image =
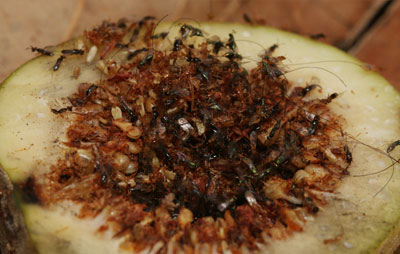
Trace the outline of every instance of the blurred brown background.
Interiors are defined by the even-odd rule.
[[[191,18],[199,21],[206,20],[243,22],[268,25],[308,36],[323,33],[326,37],[321,40],[341,48],[364,61],[375,66],[388,80],[400,90],[400,23],[400,0],[243,0],[116,0],[112,1],[104,0],[19,0],[15,1],[7,0],[1,0],[0,15],[0,82],[6,78],[13,70],[33,56],[28,47],[33,46],[42,47],[55,44],[80,34],[86,29],[100,24],[103,19],[115,21],[123,17],[137,20],[146,15],[152,15],[160,18],[167,15],[166,20],[176,20],[180,18]],[[400,253],[400,249],[395,252]]]
[[[400,0],[244,0],[117,0],[113,1],[103,0],[60,0],[56,1],[46,0],[25,0],[11,1],[7,0],[1,2],[0,17],[0,81],[7,77],[15,68],[33,56],[28,47],[33,46],[42,47],[55,44],[72,37],[81,34],[84,29],[100,24],[103,19],[116,20],[122,17],[138,19],[145,15],[153,15],[160,18],[167,15],[166,20],[174,20],[185,17],[189,17],[198,20],[249,22],[256,24],[263,24],[306,35],[323,33],[326,37],[321,40],[341,48],[364,61],[373,65],[393,84],[400,89],[400,56]],[[245,13],[248,18],[244,18]]]

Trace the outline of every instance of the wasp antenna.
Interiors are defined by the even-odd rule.
[[[335,73],[329,70],[325,69],[321,67],[317,67],[313,66],[314,67],[310,67],[304,66],[306,67],[301,67],[287,71],[285,71],[285,74],[293,72],[304,69],[316,69],[324,71],[328,73],[329,73],[334,76],[342,83],[344,87],[347,87],[347,85],[341,77]]]
[[[239,39],[235,41],[240,42],[246,42],[254,44],[258,46],[263,49],[264,52],[267,52],[267,49],[262,45],[261,44],[254,41],[243,39]]]
[[[358,67],[362,68],[366,65],[364,64],[360,64],[356,62],[349,61],[343,60],[324,60],[320,61],[315,61],[299,63],[294,63],[284,64],[288,66],[306,65],[311,64],[328,63],[342,63],[354,65]]]
[[[396,163],[392,163],[392,171],[390,176],[386,182],[379,190],[377,193],[375,193],[373,197],[375,197],[384,190],[389,183],[390,181],[393,177],[395,170],[394,166],[395,164]]]
[[[154,50],[154,35],[155,31],[160,23],[166,18],[168,17],[168,14],[164,15],[161,19],[158,20],[153,29],[152,32],[151,41],[152,39],[152,50]]]

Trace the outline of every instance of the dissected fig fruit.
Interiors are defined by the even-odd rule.
[[[397,247],[400,215],[400,180],[397,172],[400,98],[395,89],[376,73],[364,68],[364,64],[333,47],[292,34],[264,27],[216,23],[156,23],[151,16],[137,22],[107,22],[77,38],[55,47],[31,48],[40,55],[22,66],[3,82],[0,93],[0,163],[15,187],[15,195],[7,198],[21,207],[29,239],[25,241],[24,226],[16,223],[21,229],[21,246],[37,253],[329,253],[389,253]]]

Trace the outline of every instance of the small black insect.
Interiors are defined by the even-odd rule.
[[[252,24],[253,23],[250,17],[247,13],[244,13],[243,16],[243,18],[247,23]]]
[[[130,38],[130,42],[134,42],[137,38],[139,33],[139,29],[137,28],[136,27],[133,31],[133,32]]]
[[[322,39],[326,38],[325,34],[321,33],[316,33],[318,34],[310,34],[309,37],[314,40]]]
[[[40,204],[40,199],[36,191],[36,187],[37,183],[35,179],[31,175],[26,181],[26,182],[22,184],[21,189],[22,198],[25,202],[30,203]]]
[[[99,87],[95,85],[91,85],[87,90],[86,92],[86,96],[90,96],[93,91]]]
[[[281,121],[279,121],[281,120],[277,121],[271,130],[270,134],[269,134],[267,139],[270,140],[275,136],[276,131],[280,129],[280,127]]]
[[[186,59],[187,62],[197,62],[195,63],[201,62],[201,59],[195,57],[187,56]]]
[[[106,185],[108,181],[108,176],[104,171],[101,175],[101,183],[102,185]]]
[[[157,112],[157,108],[153,107],[152,110],[153,110],[152,117],[150,122],[150,126],[154,126],[154,123],[155,125],[157,119],[159,115],[158,110]]]
[[[173,51],[178,51],[181,45],[182,45],[182,41],[180,39],[176,39],[174,42],[173,47]]]
[[[276,102],[273,106],[271,110],[271,114],[277,113],[279,110],[280,103],[278,102]]]
[[[219,155],[214,154],[208,154],[204,156],[210,161],[214,160],[219,157],[217,156]]]
[[[201,74],[201,77],[207,82],[209,82],[209,73],[208,71],[204,71],[201,67],[197,66],[196,65],[196,69],[197,73]]]
[[[168,124],[170,121],[168,117],[169,116],[164,115],[161,119],[162,122],[166,124]]]
[[[142,18],[138,23],[139,27],[143,26],[144,23],[150,20],[154,20],[156,18],[153,16],[146,16]]]
[[[153,54],[149,54],[147,55],[146,56],[146,57],[140,61],[137,67],[137,68],[141,68],[143,66],[147,64],[150,64],[152,62],[153,58]]]
[[[138,49],[134,51],[129,53],[127,57],[128,60],[130,60],[134,57],[138,55],[138,54],[143,52],[147,52],[149,50],[146,48],[140,48],[142,49]]]
[[[129,44],[125,44],[117,43],[115,46],[115,48],[128,48],[129,46]]]
[[[84,50],[76,49],[65,49],[67,50],[62,50],[61,53],[65,55],[82,55],[84,54]]]
[[[267,119],[269,118],[276,113],[279,112],[280,103],[278,102],[271,107],[272,108],[267,109],[263,109],[260,113],[262,118]],[[265,101],[262,97],[258,103],[259,105],[264,106]]]
[[[323,100],[320,101],[326,104],[329,104],[332,100],[338,97],[340,95],[337,93],[333,93],[329,95],[328,98],[327,98]]]
[[[346,144],[346,146],[344,146],[344,150],[346,155],[346,161],[347,163],[351,163],[353,158],[352,157],[352,153],[351,153],[349,148]]]
[[[400,146],[400,140],[396,140],[398,141],[395,141],[389,145],[387,149],[387,153],[389,153],[393,151],[399,144]]]
[[[120,101],[122,110],[128,113],[131,119],[131,122],[134,123],[137,119],[137,117],[134,111],[133,110],[126,101],[122,95],[120,98]]]
[[[126,28],[127,27],[126,20],[125,19],[121,19],[117,22],[117,26],[120,28]]]
[[[210,41],[209,43],[214,45],[213,52],[216,54],[218,54],[220,50],[224,45],[221,41]]]
[[[241,60],[243,57],[239,54],[232,52],[228,52],[224,54],[224,58],[225,57],[231,60],[232,60],[236,59]]]
[[[270,64],[266,62],[263,62],[262,72],[267,75],[270,80],[272,80],[284,74],[283,73],[275,64]]]
[[[190,25],[184,24],[180,29],[180,33],[181,33],[183,38],[186,38],[189,34],[190,32],[190,37],[197,36],[203,37],[203,34],[201,30]]]
[[[65,57],[66,56],[61,55],[57,60],[54,66],[53,67],[53,71],[57,71],[59,68],[61,64]]]
[[[186,25],[181,26],[180,31],[181,34],[183,38],[186,38],[190,31],[189,27],[191,26],[184,24]]]
[[[308,135],[310,135],[314,134],[319,123],[320,117],[317,115],[315,115],[310,127],[310,129],[308,131]]]
[[[51,109],[51,112],[55,114],[59,114],[63,113],[67,111],[71,111],[72,109],[72,107],[70,106],[68,107],[62,108],[58,110],[54,109]]]
[[[270,54],[272,54],[278,47],[278,45],[276,44],[272,44],[274,45],[270,46],[267,53]]]
[[[321,87],[320,86],[316,84],[313,84],[309,85],[307,87],[303,88],[302,93],[303,98],[305,96],[311,91],[315,88],[317,87]]]
[[[158,151],[161,152],[162,156],[166,159],[167,159],[168,162],[172,162],[172,157],[169,153],[165,146],[161,144],[158,147]]]
[[[36,47],[31,47],[31,51],[33,52],[37,52],[43,55],[52,56],[53,56],[53,53],[44,49]]]
[[[152,39],[156,39],[160,38],[165,39],[168,34],[168,32],[164,32],[151,36]]]
[[[229,35],[229,39],[226,45],[233,51],[235,51],[236,47],[237,47],[233,34],[230,33]]]

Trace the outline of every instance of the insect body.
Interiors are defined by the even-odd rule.
[[[144,23],[150,20],[154,20],[156,18],[153,16],[145,16],[145,17],[141,19],[138,23],[139,27],[143,26]]]
[[[65,49],[67,50],[62,50],[61,53],[65,55],[82,55],[84,54],[84,50],[76,49]]]
[[[140,48],[142,49],[138,49],[128,54],[127,59],[130,60],[134,57],[140,53],[148,51],[148,49],[146,48]]]
[[[272,54],[276,49],[277,47],[278,49],[278,45],[276,44],[272,44],[274,45],[270,46],[267,53],[270,54]]]
[[[242,60],[240,59],[244,58],[239,54],[232,52],[227,52],[224,56],[229,59],[231,60],[236,59]]]
[[[213,52],[216,54],[218,54],[218,53],[220,50],[224,45],[221,41],[218,41],[211,43],[215,45],[214,46]]]
[[[146,56],[143,60],[142,59],[139,63],[137,67],[140,68],[145,65],[148,64],[150,64],[153,58],[153,54],[148,54],[150,55],[146,55]]]
[[[315,88],[317,87],[321,87],[320,86],[315,84],[312,84],[308,86],[303,89],[302,94],[303,98],[305,96],[311,91]]]
[[[347,163],[351,163],[353,158],[352,159],[352,155],[348,146],[346,146],[348,145],[344,146],[344,150],[346,154],[346,161]]]
[[[321,33],[316,33],[318,34],[312,34],[311,33],[310,38],[316,40],[320,39],[324,39],[326,37],[325,34]]]
[[[157,39],[160,38],[165,39],[165,38],[168,34],[168,32],[163,32],[152,36],[151,38],[153,39]]]
[[[61,64],[65,57],[66,56],[61,55],[57,60],[55,65],[53,67],[53,71],[57,71],[59,68]]]
[[[311,135],[315,133],[317,126],[319,122],[320,118],[318,115],[315,115],[310,127],[309,131],[308,129],[308,134]]]
[[[253,23],[250,17],[247,13],[244,13],[243,16],[243,18],[247,23],[252,24]]]
[[[189,34],[190,32],[190,37],[197,36],[203,37],[203,34],[201,30],[190,25],[184,24],[180,29],[180,33],[181,33],[183,38],[186,38]]]
[[[329,95],[327,99],[322,100],[323,103],[328,104],[334,99],[338,97],[339,94],[337,93],[333,93]]]
[[[262,72],[267,75],[267,77],[271,80],[272,80],[284,74],[282,72],[276,65],[277,64],[272,63],[272,64],[265,62],[263,62]]]
[[[55,114],[59,114],[63,113],[67,111],[71,111],[72,109],[72,107],[70,106],[68,107],[63,108],[56,110],[58,109],[51,109],[51,112]]]
[[[195,57],[187,56],[186,59],[188,62],[201,62],[201,60],[199,58]]]
[[[137,38],[139,33],[139,29],[135,28],[137,29],[134,29],[132,34],[130,38],[130,42],[134,42]]]
[[[91,85],[87,90],[86,92],[86,96],[90,96],[93,91],[99,87],[95,85]]]
[[[48,51],[44,49],[36,47],[31,47],[31,51],[33,52],[37,52],[43,55],[52,56],[53,56],[53,52]]]
[[[281,120],[277,121],[275,125],[273,127],[271,131],[268,136],[268,140],[271,140],[275,135],[276,131],[278,131],[280,129],[281,125],[281,121],[279,121]]]
[[[393,151],[399,144],[400,146],[400,140],[396,140],[398,141],[395,141],[391,144],[389,145],[387,149],[387,153],[389,153]]]
[[[182,45],[182,41],[180,39],[176,39],[174,42],[173,49],[173,51],[178,51],[181,45]]]
[[[129,46],[129,44],[125,44],[117,43],[116,45],[115,43],[115,48],[128,48]]]
[[[236,45],[234,37],[230,32],[229,37],[229,39],[226,45],[233,51],[236,49]]]

